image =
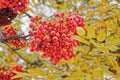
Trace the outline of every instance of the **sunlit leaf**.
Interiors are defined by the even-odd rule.
[[[105,29],[101,29],[97,37],[97,40],[101,42],[105,40],[106,36],[106,30]]]
[[[88,41],[85,39],[79,36],[73,36],[75,39],[79,41],[88,45],[90,45],[89,41]]]
[[[22,78],[32,76],[28,73],[25,73],[13,71],[17,74],[11,78],[13,79],[20,78]]]
[[[107,48],[112,51],[115,51],[119,48],[117,46],[113,45],[108,45]]]
[[[85,34],[85,30],[81,27],[77,27],[77,31],[78,35],[84,36]]]
[[[74,59],[74,63],[76,66],[79,65],[81,57],[80,54],[77,54]]]
[[[92,24],[88,27],[87,28],[87,38],[92,39],[90,38],[95,38],[95,25],[92,25]]]

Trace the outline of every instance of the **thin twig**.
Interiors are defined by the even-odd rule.
[[[23,13],[28,16],[29,18],[33,17],[31,15],[25,12]]]

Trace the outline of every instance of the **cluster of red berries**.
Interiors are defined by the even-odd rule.
[[[9,73],[10,79],[17,74],[13,71],[21,72],[25,72],[24,71],[22,67],[22,65],[16,65],[10,68],[10,75]],[[16,78],[18,79],[12,79],[15,80],[20,80],[20,78]]]
[[[13,13],[24,12],[25,11],[28,3],[28,0],[0,0],[0,9],[4,9],[8,8],[13,10],[15,12]]]
[[[18,12],[24,12],[26,9],[28,2],[28,0],[0,0],[0,26],[4,26],[10,24],[12,19],[13,19],[17,16]]]
[[[0,70],[0,80],[20,80],[20,78],[13,79],[11,78],[17,74],[13,71],[21,72],[24,72],[24,70],[23,70],[21,65],[16,65],[12,67],[11,67],[9,71],[4,70]]]
[[[10,25],[6,26],[4,26],[3,29],[3,37],[5,38],[12,37],[18,35],[18,31],[17,28],[14,27]],[[23,38],[15,38],[17,39],[12,38],[8,40],[7,39],[7,43],[8,43],[16,47],[17,48],[25,47],[27,44],[26,40]]]
[[[81,17],[76,13],[72,14],[73,13],[64,14],[66,13],[56,13],[51,20],[47,21],[49,20],[39,20],[39,18],[37,16],[30,19],[31,21],[30,27],[33,29],[29,31],[29,34],[33,35],[34,38],[30,41],[30,51],[41,51],[43,52],[42,57],[49,57],[50,61],[54,64],[56,64],[62,59],[66,60],[73,57],[74,55],[75,57],[75,53],[73,51],[73,47],[77,45],[78,43],[74,38],[73,40],[72,35],[76,33],[76,28],[77,26],[82,27],[84,27],[84,19]]]
[[[0,26],[4,26],[10,24],[12,19],[13,19],[18,15],[12,12],[14,11],[11,9],[7,8],[5,9],[0,9]]]
[[[9,80],[9,74],[6,72],[8,71],[0,70],[0,80]]]

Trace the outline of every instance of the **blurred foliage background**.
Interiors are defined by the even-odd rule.
[[[120,80],[120,1],[118,0],[30,0],[26,13],[20,13],[15,20],[12,21],[12,24],[20,30],[20,32],[24,31],[26,35],[28,30],[30,30],[28,26],[30,22],[29,19],[28,15],[34,16],[37,15],[43,19],[49,19],[53,16],[54,12],[76,12],[85,19],[85,30],[78,28],[77,29],[78,36],[73,36],[73,37],[81,42],[81,44],[75,47],[74,50],[75,51],[77,55],[73,58],[67,61],[63,60],[56,65],[51,64],[48,59],[42,59],[40,56],[41,53],[32,53],[29,51],[29,47],[25,47],[25,48],[14,51],[10,49],[9,48],[9,47],[2,43],[0,43],[0,68],[4,68],[6,69],[12,66],[12,65],[19,64],[23,65],[24,68],[26,72],[22,73],[18,72],[16,76],[13,77],[16,78],[22,77],[22,80]]]

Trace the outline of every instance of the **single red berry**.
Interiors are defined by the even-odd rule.
[[[53,42],[57,42],[58,41],[58,37],[56,36],[55,36],[52,38]]]

